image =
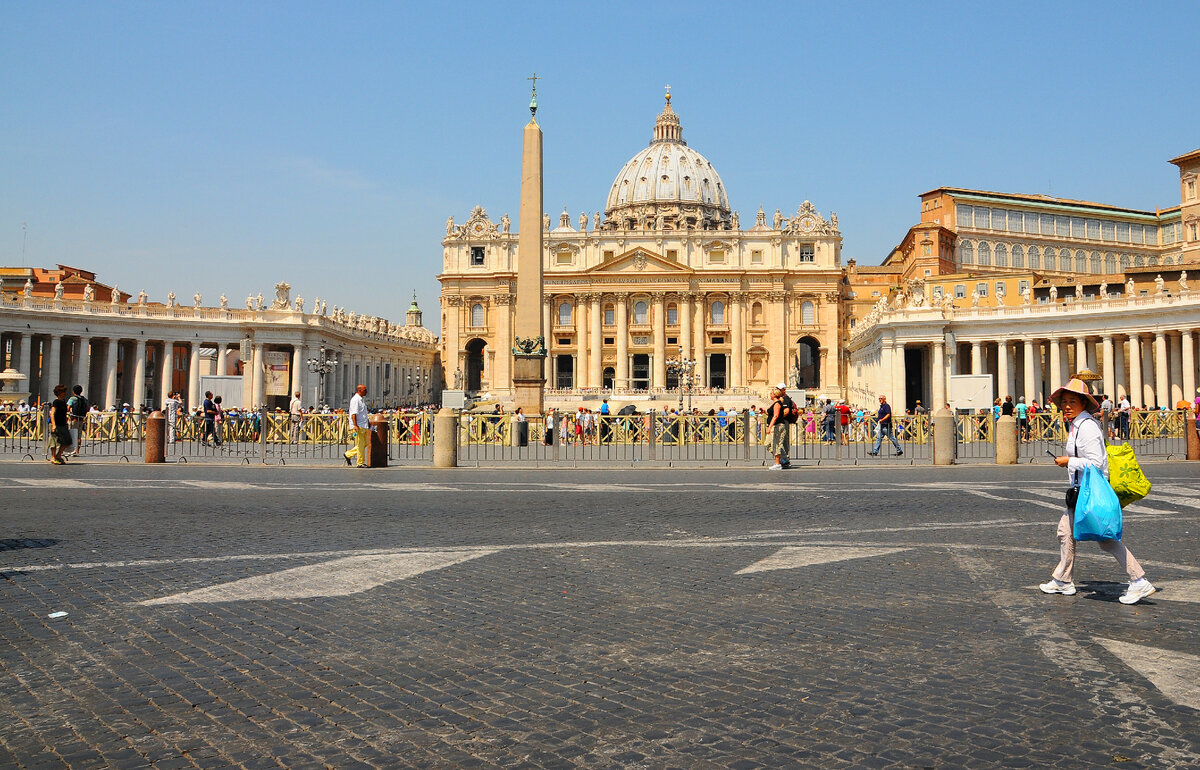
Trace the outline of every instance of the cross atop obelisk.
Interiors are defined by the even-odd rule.
[[[536,121],[536,73],[529,80],[533,81],[532,98],[530,103],[531,121],[524,127],[517,255],[517,284],[515,304],[513,359],[513,385],[516,405],[530,415],[542,414],[544,405],[544,365],[547,355],[543,326],[542,302],[543,290],[543,227],[542,132]]]

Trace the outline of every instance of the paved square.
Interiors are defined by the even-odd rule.
[[[1077,597],[1045,596],[1036,590],[1058,558],[1053,532],[1061,502],[1062,472],[1047,467],[908,469],[468,471],[0,465],[0,766],[25,767],[943,767],[1193,767],[1200,764],[1200,572],[1194,557],[1200,517],[1194,464],[1147,465],[1156,491],[1127,512],[1126,539],[1161,591],[1135,607],[1115,602],[1125,576],[1094,544],[1080,544]]]

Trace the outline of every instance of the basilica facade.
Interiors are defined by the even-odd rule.
[[[648,144],[617,172],[602,213],[543,217],[543,322],[547,352],[547,401],[580,399],[615,393],[631,401],[670,393],[690,378],[694,395],[714,397],[728,407],[760,402],[767,387],[783,380],[808,391],[836,395],[842,391],[841,238],[836,213],[827,218],[807,200],[791,216],[759,210],[745,228],[713,164],[686,143],[669,95]],[[462,225],[447,221],[441,274],[442,354],[448,382],[504,400],[513,393],[512,356],[517,239],[507,213],[496,222],[477,206]]]

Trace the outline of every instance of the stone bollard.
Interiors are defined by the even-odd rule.
[[[368,438],[367,459],[366,466],[374,468],[388,466],[388,459],[389,421],[384,415],[374,414],[367,419],[370,430]]]
[[[458,426],[459,416],[456,410],[444,407],[438,411],[433,421],[434,468],[456,468],[458,464]]]
[[[950,465],[955,463],[957,438],[956,431],[956,422],[954,414],[950,411],[942,408],[933,416],[934,465]]]
[[[1186,411],[1184,416],[1185,422],[1184,430],[1186,438],[1186,460],[1200,460],[1200,433],[1197,432],[1197,425],[1196,421],[1197,413],[1195,409],[1191,409]]]
[[[1017,464],[1018,446],[1016,424],[1016,418],[1011,415],[1003,415],[995,422],[995,448],[997,464]]]
[[[165,453],[166,419],[164,414],[160,411],[154,411],[145,418],[145,463],[165,463]]]

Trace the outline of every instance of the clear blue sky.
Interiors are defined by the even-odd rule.
[[[1200,147],[1196,3],[785,3],[757,6],[717,3],[237,3],[1,2],[0,7],[0,264],[79,265],[133,293],[144,287],[154,300],[201,291],[209,305],[224,291],[235,305],[286,278],[297,294],[400,320],[415,289],[434,329],[445,219],[465,220],[474,204],[517,219],[521,130],[528,117],[528,75],[539,73],[539,120],[545,132],[545,204],[550,214],[602,210],[612,180],[626,160],[647,144],[668,82],[688,143],[713,161],[745,223],[761,205],[791,213],[807,198],[826,214],[837,211],[844,236],[843,258],[876,265],[918,217],[918,193],[943,185],[1056,195],[1148,209],[1178,204],[1178,177],[1168,158]]]

